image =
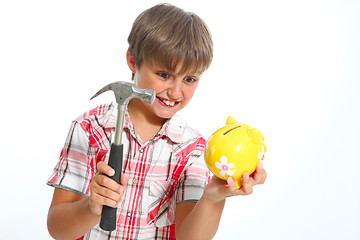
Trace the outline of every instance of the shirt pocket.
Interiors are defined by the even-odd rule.
[[[156,227],[164,227],[175,223],[175,200],[171,190],[172,182],[164,180],[159,181],[151,181],[149,186],[148,217],[148,224],[156,223],[155,224]]]

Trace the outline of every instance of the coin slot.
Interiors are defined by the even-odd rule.
[[[234,130],[241,127],[241,125],[237,125],[239,126],[236,126],[223,133],[223,135],[225,135]]]

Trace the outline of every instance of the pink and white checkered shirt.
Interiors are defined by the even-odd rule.
[[[126,112],[123,135],[124,153],[123,172],[129,176],[129,181],[124,196],[117,209],[117,229],[111,232],[104,231],[97,225],[80,239],[175,239],[175,211],[176,203],[188,201],[196,201],[200,199],[204,188],[210,179],[210,173],[206,167],[202,157],[205,145],[205,139],[197,132],[191,128],[177,115],[165,123],[162,128],[152,139],[145,143],[137,135],[130,118]],[[115,128],[117,110],[116,103],[96,107],[73,121],[59,160],[49,180],[48,185],[76,192],[89,197],[91,180],[97,172],[96,166],[99,161],[108,161],[109,151]]]

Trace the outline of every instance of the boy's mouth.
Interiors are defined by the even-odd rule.
[[[159,98],[161,97],[156,97],[162,105],[164,105],[168,107],[172,107],[178,104],[179,103],[175,101],[171,101],[167,99]]]

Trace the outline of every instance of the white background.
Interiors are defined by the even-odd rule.
[[[169,1],[189,11],[195,12],[207,22],[213,35],[215,49],[213,64],[203,77],[192,102],[182,113],[192,125],[207,137],[224,124],[228,115],[234,116],[238,121],[259,128],[265,137],[267,151],[264,166],[268,173],[267,184],[255,188],[251,196],[231,198],[227,201],[216,239],[293,239],[360,239],[360,191],[358,174],[360,166],[359,148],[360,120],[359,108],[360,72],[360,1],[340,0],[327,1],[315,0],[292,1],[288,0],[224,1]],[[0,179],[0,239],[50,239],[46,227],[46,217],[53,189],[45,184],[57,160],[72,120],[85,111],[101,103],[113,100],[113,96],[108,93],[90,102],[89,98],[99,89],[112,81],[129,80],[131,75],[125,61],[127,38],[132,22],[138,14],[159,1],[14,1],[0,2],[0,73],[1,85],[0,152],[1,156]]]

